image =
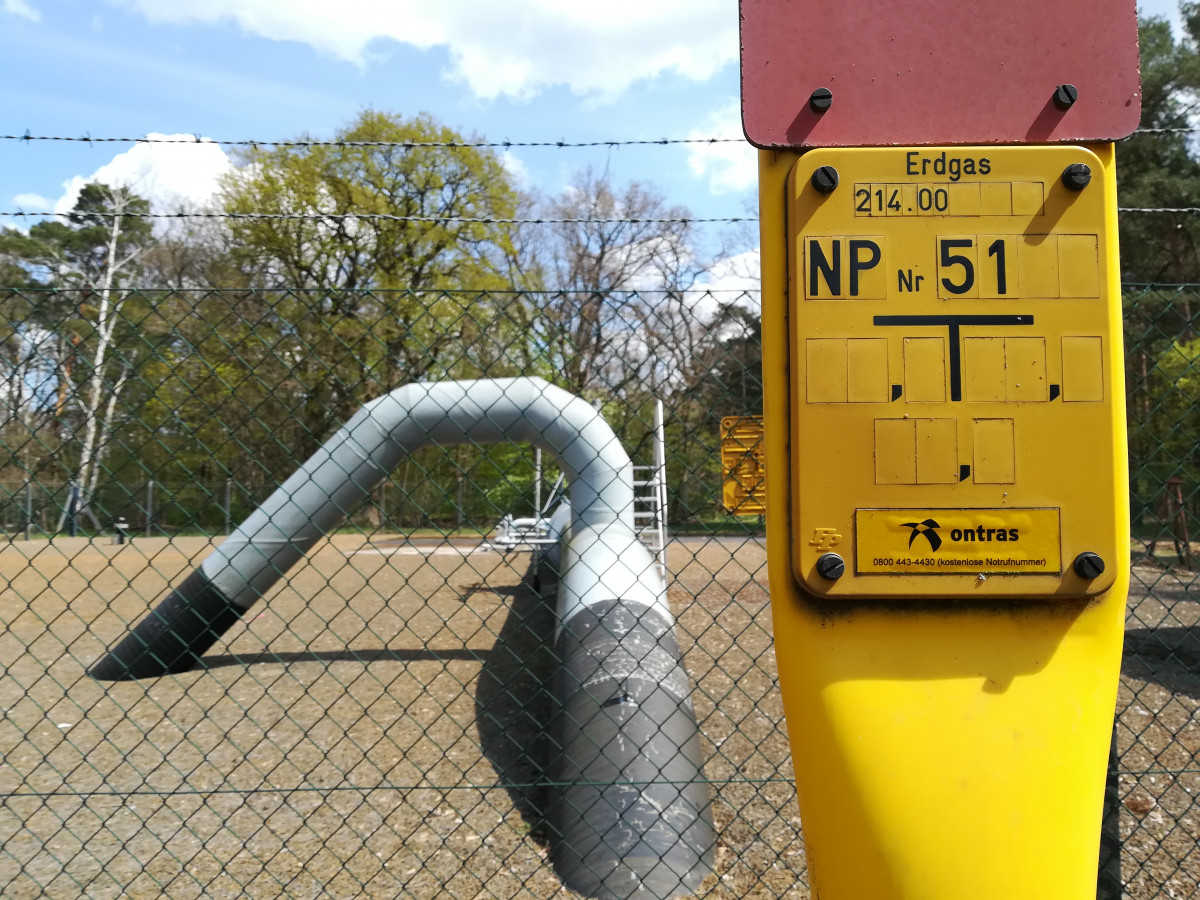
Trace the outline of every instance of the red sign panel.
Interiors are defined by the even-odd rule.
[[[741,17],[743,126],[748,140],[759,147],[807,147],[1069,142],[1115,140],[1132,133],[1141,115],[1135,0],[821,0],[740,0]]]

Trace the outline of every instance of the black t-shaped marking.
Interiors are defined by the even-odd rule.
[[[950,349],[950,389],[951,401],[962,401],[960,330],[960,326],[1018,326],[1035,324],[1033,315],[897,315],[893,316],[874,316],[875,326],[948,326]]]

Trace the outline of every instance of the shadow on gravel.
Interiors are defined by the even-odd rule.
[[[1200,699],[1200,627],[1164,626],[1162,627],[1128,629],[1125,634],[1125,643],[1122,671],[1126,676],[1147,681],[1152,681],[1173,692]]]
[[[453,650],[430,650],[426,648],[405,649],[380,648],[376,649],[349,649],[330,651],[266,652],[207,655],[192,670],[200,670],[234,666],[246,666],[264,664],[283,664],[313,662],[326,663],[344,661],[367,663],[382,661],[397,661],[401,662],[450,660],[457,661],[484,661],[489,652],[469,649]]]
[[[532,564],[513,595],[512,606],[493,647],[483,661],[476,696],[476,716],[483,753],[497,773],[499,784],[508,791],[514,804],[532,831],[542,831],[545,798],[543,785],[549,750],[548,730],[552,708],[552,683],[554,664],[553,637],[555,623],[554,586],[547,586],[541,595],[532,588],[536,575]]]
[[[516,597],[530,590],[529,586],[532,575],[527,573],[520,583],[513,585],[504,585],[494,586],[482,583],[467,586],[462,596],[463,602],[469,602],[475,595],[480,594],[489,597],[499,596]]]

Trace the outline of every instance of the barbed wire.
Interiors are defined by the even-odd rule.
[[[293,285],[279,285],[265,287],[158,286],[154,285],[126,286],[123,290],[169,294],[240,295],[254,294],[326,294],[334,289],[339,295],[355,296],[392,295],[470,297],[488,296],[505,297],[586,295],[631,298],[643,296],[712,295],[722,294],[751,295],[760,293],[759,286],[717,287],[703,281],[689,286],[658,288],[634,288],[626,287],[584,288],[562,287],[540,288],[449,288],[313,287]],[[5,295],[57,295],[90,292],[93,288],[36,285],[18,286],[0,286]],[[1164,287],[1164,285],[1148,285],[1152,287]]]
[[[77,216],[85,218],[197,219],[346,221],[351,220],[434,223],[538,225],[561,224],[678,224],[747,223],[759,221],[755,217],[643,217],[591,218],[524,218],[404,215],[381,213],[243,213],[192,211],[164,212],[90,212],[83,214],[68,212],[39,212],[18,210],[14,211],[0,211],[0,217],[20,218],[53,217],[66,218]]]
[[[252,147],[375,147],[468,149],[551,148],[580,148],[636,146],[656,146],[731,143],[746,143],[745,138],[671,138],[587,141],[485,141],[385,141],[294,139],[286,140],[214,139],[197,136],[173,137],[112,137],[33,135],[27,131],[24,135],[0,135],[0,140],[28,142],[39,141],[92,143],[200,144]]]
[[[1135,136],[1143,134],[1188,134],[1200,132],[1200,129],[1188,126],[1189,127],[1155,127],[1139,128],[1129,136],[1122,140],[1128,140]]]
[[[93,143],[198,144],[211,143],[225,146],[322,147],[378,147],[468,149],[489,148],[572,148],[719,144],[724,143],[744,143],[743,138],[677,138],[587,141],[365,141],[298,139],[288,140],[214,139],[197,136],[175,137],[107,137],[52,135],[33,135],[28,130],[22,135],[2,134],[0,140],[25,142],[40,141]],[[170,213],[123,213],[127,216],[154,219],[182,219],[186,218],[264,220],[372,220],[404,222],[535,225],[564,224],[729,224],[758,222],[757,217],[589,218],[558,219],[548,218],[493,218],[446,216],[404,216],[380,213],[241,213],[181,212]],[[1175,214],[1199,214],[1200,207],[1118,207],[1118,213]],[[40,212],[18,210],[0,212],[0,217],[21,218],[44,216],[66,217],[72,213]],[[1132,134],[1186,134],[1200,131],[1191,127],[1171,128],[1140,128]]]
[[[731,143],[747,144],[743,137],[715,137],[638,139],[616,139],[589,141],[543,140],[386,141],[321,139],[290,139],[276,140],[207,138],[198,135],[180,136],[102,136],[34,135],[27,130],[24,134],[0,134],[0,141],[153,144],[211,144],[241,147],[324,147],[481,149],[552,148],[556,149],[637,146],[705,145]],[[1137,129],[1123,141],[1140,135],[1185,134],[1200,133],[1198,127],[1149,127]]]
[[[0,212],[0,217],[11,218],[71,217],[80,216],[86,218],[197,219],[262,220],[295,221],[380,221],[443,224],[451,223],[492,225],[621,224],[718,224],[757,223],[759,217],[702,217],[526,218],[402,215],[383,213],[243,213],[192,211],[164,212],[90,212],[86,213],[14,210]],[[1200,214],[1200,207],[1118,207],[1118,213],[1173,214]]]

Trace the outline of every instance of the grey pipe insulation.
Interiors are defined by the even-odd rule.
[[[708,787],[700,775],[701,746],[689,685],[661,575],[653,554],[623,522],[577,529],[562,553],[558,594],[559,626],[555,640],[554,713],[551,723],[550,795],[545,819],[551,833],[551,859],[568,887],[589,897],[647,900],[694,892],[712,866],[716,840]]]
[[[90,672],[100,680],[149,677],[192,668],[204,652],[330,530],[341,522],[408,455],[424,445],[472,441],[481,443],[508,440],[529,442],[555,455],[571,480],[571,500],[576,524],[603,524],[629,516],[633,494],[629,458],[609,426],[587,402],[538,378],[409,384],[366,404],[226,539],[133,632]]]
[[[548,815],[555,866],[568,886],[594,897],[663,898],[695,889],[712,865],[715,842],[708,788],[701,775],[699,735],[663,580],[633,529],[632,463],[611,428],[588,402],[537,378],[408,384],[365,405],[89,672],[99,681],[154,677],[195,667],[204,653],[410,453],[430,443],[524,441],[554,455],[570,483],[571,530],[559,557],[558,626],[554,637],[559,663],[553,682],[557,711],[553,722]]]

